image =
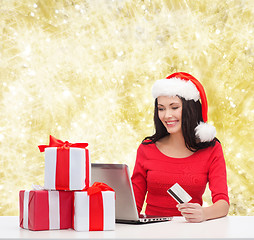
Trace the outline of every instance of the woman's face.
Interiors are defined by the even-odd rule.
[[[168,133],[173,134],[182,132],[181,124],[182,122],[182,102],[180,98],[176,96],[171,97],[165,96],[160,96],[157,98],[158,106],[158,114],[159,118],[168,131]]]

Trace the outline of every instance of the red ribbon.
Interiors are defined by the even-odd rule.
[[[89,213],[89,222],[90,222],[89,226],[89,230],[92,231],[100,231],[104,230],[104,218],[103,214],[104,214],[103,208],[104,208],[103,204],[102,191],[115,191],[107,185],[107,184],[99,182],[95,182],[92,186],[87,189],[87,193],[90,197],[89,206],[90,210],[89,208],[90,215]]]
[[[56,165],[55,185],[55,186],[57,190],[69,190],[69,185],[70,173],[69,175],[70,167],[70,158],[69,160],[70,153],[70,149],[68,148],[61,149],[57,148]]]
[[[40,145],[38,146],[40,151],[40,152],[44,152],[45,150],[45,148],[50,147],[57,147],[61,148],[66,149],[70,147],[85,148],[88,146],[88,143],[70,143],[67,141],[63,142],[62,140],[57,139],[54,137],[50,135],[49,144],[50,145]]]
[[[104,229],[104,209],[102,193],[100,192],[99,192],[96,194],[90,195],[89,206],[89,231],[103,231]]]
[[[104,183],[98,182],[94,182],[94,184],[86,190],[88,195],[90,196],[100,192],[103,191],[114,191],[113,189],[106,184]]]

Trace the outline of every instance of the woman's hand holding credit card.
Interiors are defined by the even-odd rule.
[[[205,220],[204,212],[202,207],[200,204],[196,203],[187,203],[193,198],[177,183],[167,190],[168,194],[172,196],[178,203],[176,206],[178,209],[188,222],[201,222]]]

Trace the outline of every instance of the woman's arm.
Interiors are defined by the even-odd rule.
[[[146,170],[144,168],[143,164],[146,158],[146,157],[142,150],[142,146],[141,144],[137,151],[136,161],[131,179],[137,207],[138,212],[139,214],[142,210],[143,205],[145,197],[147,190],[146,174]]]
[[[204,207],[203,210],[204,210],[204,214],[205,220],[213,219],[226,216],[228,213],[229,209],[229,205],[227,201],[223,200],[219,200],[212,205],[208,207]]]
[[[208,207],[203,207],[196,203],[188,203],[178,204],[177,207],[178,209],[188,222],[200,222],[212,219],[223,217],[227,215],[229,210],[229,205],[227,201],[223,200],[219,200],[212,205]]]

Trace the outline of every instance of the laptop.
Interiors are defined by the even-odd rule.
[[[91,183],[97,182],[101,182],[105,183],[112,188],[113,188],[116,193],[116,223],[132,223],[134,224],[155,222],[168,221],[172,219],[172,217],[158,216],[139,216],[136,205],[132,184],[131,180],[128,166],[125,164],[111,164],[95,163],[91,163]]]

